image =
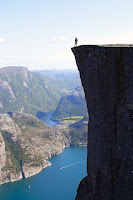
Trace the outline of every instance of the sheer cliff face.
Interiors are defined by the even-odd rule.
[[[72,48],[80,74],[82,84],[84,88],[87,104],[89,116],[88,150],[88,159],[87,168],[88,176],[81,182],[76,199],[99,200],[127,200],[133,199],[133,192],[132,188],[133,180],[132,152],[133,124],[133,46],[127,45],[93,46],[86,45]]]
[[[1,172],[2,174],[1,169],[5,166],[6,162],[6,154],[5,147],[5,143],[1,134],[0,132],[0,183],[1,181]]]

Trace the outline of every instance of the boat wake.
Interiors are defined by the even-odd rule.
[[[65,168],[73,166],[84,162],[87,162],[87,160],[83,160],[85,161],[78,162],[70,165],[65,166],[60,168],[61,170]]]

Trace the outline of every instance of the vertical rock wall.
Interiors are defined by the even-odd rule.
[[[1,178],[2,174],[2,173],[1,169],[6,165],[6,154],[5,147],[5,143],[3,139],[1,132],[0,135],[0,185],[2,181],[2,176]]]
[[[133,126],[133,46],[127,45],[94,46],[86,45],[72,48],[80,74],[82,84],[84,88],[87,104],[89,116],[88,146],[87,171],[88,175],[81,183],[78,189],[76,200],[129,200],[133,199]]]

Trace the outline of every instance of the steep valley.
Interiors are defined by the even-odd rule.
[[[21,111],[25,113],[31,114],[35,116],[39,113],[44,112],[48,112],[56,109],[56,108],[61,97],[71,92],[76,86],[81,84],[80,79],[78,74],[75,75],[76,72],[73,74],[61,76],[61,74],[54,75],[54,77],[52,77],[47,73],[40,74],[36,72],[31,72],[25,67],[6,67],[0,69],[0,113],[4,113],[16,111]]]
[[[83,118],[86,113],[86,106],[82,88],[76,85],[80,85],[80,81],[78,73],[70,70],[69,72],[61,73],[45,71],[43,73],[31,72],[25,67],[6,67],[1,69],[0,70],[0,184],[11,182],[30,177],[38,173],[43,169],[51,165],[48,159],[56,155],[60,154],[65,147],[74,146],[86,146],[87,132],[87,117]],[[68,95],[68,101],[64,100],[63,107],[68,107],[68,111],[64,110],[63,112],[63,116],[71,116],[77,112],[80,112],[76,115],[83,115],[78,120],[79,122],[75,123],[74,119],[72,124],[67,120],[53,127],[49,126],[38,119],[48,111],[55,110],[61,97],[65,99],[64,95]]]

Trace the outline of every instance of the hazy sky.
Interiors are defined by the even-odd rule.
[[[29,69],[67,68],[75,69],[76,67],[74,57],[71,51],[71,48],[74,44],[74,38],[78,37],[78,45],[87,44],[122,43],[133,43],[133,0],[60,0],[0,0],[0,67],[11,66],[25,66]]]

